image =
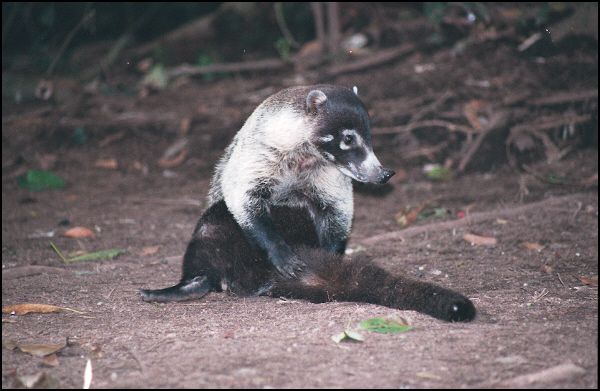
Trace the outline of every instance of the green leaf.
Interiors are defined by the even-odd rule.
[[[112,259],[126,251],[122,249],[110,249],[108,250],[104,250],[90,253],[71,258],[65,260],[66,263],[71,263],[83,261],[102,260],[108,260]]]
[[[65,181],[61,178],[53,173],[48,171],[38,170],[29,170],[27,173],[17,178],[18,183],[20,187],[27,189],[31,191],[40,191],[48,189],[59,189],[65,187]]]
[[[151,69],[145,76],[142,81],[142,85],[157,89],[157,90],[161,90],[167,87],[168,82],[168,78],[167,73],[165,67],[161,64],[155,64]]]
[[[424,167],[424,171],[427,177],[432,180],[446,181],[452,178],[453,174],[451,170],[438,164],[428,164]]]
[[[381,318],[371,318],[360,323],[359,327],[364,330],[376,332],[381,333],[400,333],[408,331],[412,329],[412,326],[407,325],[394,320],[390,320]]]

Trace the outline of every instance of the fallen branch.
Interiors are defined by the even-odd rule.
[[[519,376],[509,380],[501,381],[498,385],[502,387],[515,388],[523,388],[530,387],[535,384],[550,384],[554,385],[557,382],[569,379],[578,376],[580,376],[586,373],[585,369],[572,363],[566,363],[542,370],[537,372]]]
[[[509,119],[510,117],[507,112],[502,111],[498,111],[493,114],[491,119],[489,125],[484,128],[475,141],[470,144],[465,154],[462,158],[458,166],[457,171],[458,173],[462,173],[470,162],[477,151],[478,151],[486,137],[494,131],[508,125]]]
[[[2,271],[2,279],[14,279],[41,274],[63,274],[61,275],[73,274],[70,270],[62,268],[34,265],[29,265],[27,266],[23,266],[6,269]]]
[[[480,212],[472,213],[462,219],[448,221],[412,227],[407,229],[380,234],[361,240],[361,244],[365,246],[371,246],[381,241],[392,241],[403,240],[424,233],[428,233],[457,228],[479,223],[499,218],[507,218],[521,215],[532,210],[540,208],[552,208],[563,204],[576,198],[586,196],[585,192],[563,196],[553,197],[536,202],[520,206],[496,210],[489,212]]]
[[[414,51],[416,47],[412,44],[406,44],[399,47],[389,49],[385,49],[374,53],[366,58],[343,64],[331,66],[326,72],[326,76],[333,77],[348,73],[360,71],[373,67],[385,64],[395,60]]]
[[[530,106],[531,105],[535,106],[554,105],[567,103],[571,102],[591,100],[594,99],[598,100],[598,90],[596,89],[594,90],[576,91],[572,92],[570,91],[558,93],[557,94],[532,100],[528,102]]]
[[[166,46],[179,41],[183,41],[187,40],[196,42],[209,40],[214,35],[213,22],[223,10],[224,6],[218,7],[218,9],[211,13],[194,20],[166,34],[162,35],[158,38],[150,42],[140,46],[132,51],[132,54],[137,57],[141,57],[147,55],[152,52],[157,48],[161,46]]]
[[[582,115],[574,115],[568,116],[562,115],[542,117],[537,119],[535,122],[519,124],[511,128],[511,133],[514,132],[527,131],[540,130],[539,131],[552,129],[568,125],[577,125],[591,121],[592,117],[589,113]]]
[[[291,64],[278,58],[273,58],[269,59],[266,59],[254,61],[249,61],[229,63],[218,63],[202,66],[194,66],[186,64],[169,69],[166,73],[169,78],[184,76],[191,76],[222,72],[233,72],[275,70],[291,67]]]
[[[477,133],[476,130],[468,126],[457,124],[450,122],[442,120],[427,120],[423,121],[419,121],[410,123],[406,125],[400,126],[377,128],[373,129],[373,134],[394,134],[410,132],[414,130],[419,128],[432,127],[440,127],[445,128],[452,132]]]
[[[57,122],[61,125],[75,128],[87,126],[102,126],[103,128],[114,127],[137,127],[174,125],[179,120],[179,116],[175,113],[171,112],[125,112],[113,117],[107,116],[97,117],[77,118],[63,117]]]

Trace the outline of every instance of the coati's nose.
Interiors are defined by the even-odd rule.
[[[392,170],[388,169],[383,169],[381,174],[381,178],[379,182],[380,184],[384,184],[388,182],[388,180],[396,173]]]

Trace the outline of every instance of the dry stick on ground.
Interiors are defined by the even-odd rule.
[[[227,63],[217,63],[204,66],[193,66],[185,64],[167,70],[167,76],[170,78],[174,77],[199,75],[218,72],[235,72],[252,71],[277,70],[290,67],[290,63],[289,63],[277,58],[273,58],[269,59],[266,59],[254,61],[250,61]]]
[[[124,48],[128,46],[133,39],[135,32],[158,10],[159,6],[154,4],[123,33],[111,47],[104,58],[103,58],[96,64],[84,72],[82,78],[85,80],[93,79],[102,72],[106,71],[116,60]]]
[[[454,95],[448,91],[442,93],[434,102],[422,108],[416,113],[411,117],[410,122],[416,122],[420,120],[430,113],[434,113],[438,111],[441,106],[445,104],[447,100]]]
[[[283,7],[283,2],[275,2],[274,7],[276,21],[281,31],[284,36],[286,41],[294,48],[299,48],[300,46],[298,42],[294,38],[286,22]]]
[[[582,101],[596,99],[597,101],[598,95],[598,90],[597,89],[593,90],[575,91],[571,92],[571,91],[562,92],[552,95],[532,100],[528,102],[529,105],[536,106],[553,105],[573,102],[578,101]]]
[[[340,31],[339,8],[339,2],[325,2],[327,10],[327,16],[328,38],[328,49],[330,55],[335,55],[338,51],[340,39]]]
[[[581,376],[586,373],[585,369],[572,363],[565,363],[536,372],[520,376],[494,384],[495,387],[521,388],[530,387],[535,384],[552,384],[572,378]],[[486,388],[490,386],[487,384]]]
[[[59,49],[52,62],[49,66],[46,72],[46,76],[48,77],[52,75],[57,64],[59,60],[70,43],[75,36],[78,31],[87,23],[92,19],[95,14],[95,10],[90,10],[92,3],[88,3],[85,8],[82,17],[75,27],[69,32],[63,43]]]
[[[311,8],[313,15],[315,26],[315,31],[317,39],[320,45],[320,51],[322,55],[326,44],[326,37],[324,20],[323,13],[322,2],[311,2]]]
[[[553,197],[540,201],[515,207],[501,209],[489,212],[480,212],[472,213],[462,219],[429,224],[421,226],[412,227],[407,229],[380,234],[361,240],[360,243],[366,246],[371,246],[381,241],[386,241],[403,240],[424,233],[428,233],[467,226],[471,224],[475,224],[494,219],[501,218],[506,218],[520,215],[529,211],[541,208],[555,208],[573,200],[580,201],[578,197],[585,197],[586,193],[578,193],[557,197]]]
[[[213,22],[227,6],[226,4],[220,6],[217,10],[209,14],[196,19],[166,34],[162,35],[153,41],[140,46],[133,50],[132,51],[132,55],[136,57],[141,57],[147,55],[160,46],[172,44],[176,42],[185,40],[194,41],[208,41],[215,33],[213,26]]]
[[[348,73],[361,71],[373,67],[385,64],[395,60],[414,51],[416,47],[412,44],[405,44],[401,46],[388,49],[384,49],[374,53],[368,57],[348,63],[332,66],[325,72],[327,77],[333,77]]]
[[[167,76],[170,78],[174,77],[198,75],[217,72],[234,72],[253,71],[278,70],[291,67],[291,63],[275,58],[261,60],[230,63],[220,63],[203,66],[192,66],[186,64],[167,70]],[[363,59],[348,63],[330,67],[326,72],[329,77],[337,76],[346,73],[361,71],[368,68],[390,62],[405,54],[414,50],[414,45],[405,45],[398,48],[386,49],[376,52],[368,58]]]
[[[495,130],[500,129],[508,125],[510,116],[506,111],[498,110],[493,113],[489,125],[484,128],[475,141],[473,141],[462,158],[458,166],[457,171],[461,173],[465,170],[467,166],[475,154],[479,149],[486,137]]]
[[[384,134],[394,134],[410,132],[416,129],[428,127],[440,127],[445,128],[452,132],[459,131],[465,133],[477,133],[476,130],[468,126],[457,124],[451,122],[440,120],[426,120],[424,121],[413,122],[406,125],[400,126],[387,127],[377,128],[373,129],[373,134],[379,135]]]

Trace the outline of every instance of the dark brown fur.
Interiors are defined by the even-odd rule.
[[[311,219],[306,210],[283,207],[272,208],[271,215],[276,229],[307,266],[297,278],[285,278],[278,274],[263,252],[249,243],[222,200],[208,209],[201,218],[197,225],[184,257],[181,282],[173,287],[160,290],[142,290],[142,298],[146,301],[173,301],[199,298],[211,291],[221,291],[224,284],[232,292],[239,295],[267,294],[309,300],[317,303],[335,300],[373,303],[399,309],[414,310],[448,321],[469,321],[475,317],[475,308],[467,298],[453,291],[400,275],[394,275],[368,261],[365,257],[347,258],[318,248],[318,239]]]

